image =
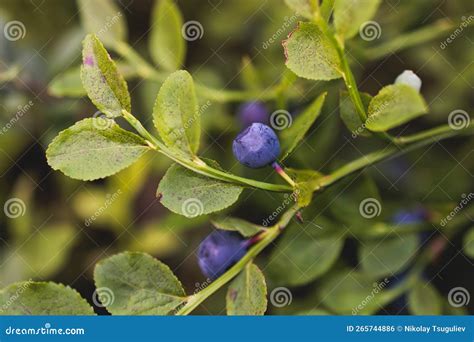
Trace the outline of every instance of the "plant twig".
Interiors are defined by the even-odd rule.
[[[443,18],[431,24],[409,33],[399,35],[393,39],[385,43],[383,43],[375,47],[366,49],[362,53],[363,57],[368,60],[376,60],[382,58],[387,55],[419,45],[445,36],[451,32],[454,29],[461,26],[465,22],[466,28],[474,25],[474,21],[453,21],[446,18]],[[469,17],[473,14],[470,14],[465,17]]]

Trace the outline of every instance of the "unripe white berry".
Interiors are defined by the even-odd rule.
[[[412,87],[413,88],[419,92],[420,92],[421,87],[422,83],[421,79],[412,71],[410,70],[406,70],[398,76],[395,81],[395,84],[405,84]]]

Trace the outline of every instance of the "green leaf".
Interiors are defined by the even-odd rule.
[[[87,95],[87,94],[82,84],[82,81],[80,75],[80,67],[72,68],[60,74],[52,80],[48,87],[48,91],[50,95],[58,97],[70,96],[73,97],[81,97]]]
[[[314,18],[314,14],[317,9],[318,3],[319,0],[285,0],[286,5],[291,9],[297,13],[297,14],[306,18],[307,19],[312,19]]]
[[[83,63],[81,69],[81,75],[83,86],[91,100],[100,111],[110,117],[117,117],[122,115],[122,110],[131,111],[131,105],[130,95],[124,78],[118,71],[117,67],[96,35],[87,35],[83,42]]]
[[[338,220],[345,223],[355,230],[372,230],[376,219],[383,213],[382,202],[376,184],[369,175],[363,173],[362,175],[353,176],[348,179],[343,181],[331,188],[335,195],[331,201],[330,210],[334,217],[337,217]]]
[[[189,217],[193,217],[218,211],[226,208],[236,202],[243,188],[232,184],[223,182],[203,176],[187,169],[177,164],[175,164],[170,167],[161,181],[157,191],[157,197],[161,199],[161,203],[166,207],[175,213]]]
[[[186,295],[180,283],[168,266],[145,253],[125,252],[108,258],[98,263],[95,268],[94,278],[97,289],[96,291],[100,300],[101,292],[108,295],[103,303],[109,312],[115,315],[166,315],[171,313],[186,301]]]
[[[379,240],[364,241],[359,248],[359,262],[360,260],[362,270],[366,273],[374,277],[391,276],[401,271],[408,266],[409,262],[414,258],[419,247],[419,240],[416,234],[402,235],[397,235]]]
[[[82,97],[87,95],[87,93],[83,86],[81,78],[81,72],[80,67],[74,67],[56,76],[51,82],[48,86],[48,93],[53,96],[60,97]],[[135,77],[138,75],[136,69],[125,63],[121,62],[117,62],[117,68],[120,74],[122,74],[125,79],[130,79]]]
[[[333,11],[334,5],[335,0],[322,0],[322,2],[320,8],[321,15],[325,21],[329,22],[331,15]]]
[[[149,149],[144,140],[140,137],[121,128],[111,120],[99,117],[81,120],[69,128],[59,133],[49,146],[46,153],[49,165],[55,170],[59,170],[71,178],[85,180],[93,180],[110,176],[125,168],[134,162]]]
[[[180,68],[184,61],[186,50],[186,43],[182,35],[181,31],[183,24],[183,19],[179,9],[172,0],[157,0],[153,11],[151,24],[152,28],[149,44],[150,55],[156,64],[166,70],[170,71],[174,71]]]
[[[327,93],[323,93],[316,99],[300,114],[297,117],[294,121],[289,127],[282,131],[280,135],[282,155],[282,160],[286,159],[293,151],[301,141],[319,116],[326,97]]]
[[[107,45],[113,46],[116,42],[125,41],[127,40],[127,28],[125,18],[122,13],[112,0],[78,0],[78,6],[82,25],[87,33],[91,33],[95,34]]]
[[[385,87],[374,97],[370,103],[368,111],[368,118],[366,122],[366,127],[370,130],[376,132],[386,131],[405,123],[428,112],[428,108],[422,96],[412,87],[402,84],[390,85]]]
[[[319,28],[316,24],[300,22],[298,26],[283,43],[286,59],[286,63],[287,67],[300,77],[315,80],[328,80],[340,78],[342,75],[339,56],[332,44]]]
[[[336,0],[334,6],[334,22],[337,33],[347,39],[351,38],[359,32],[360,27],[374,16],[380,4],[381,0]]]
[[[192,77],[187,71],[177,71],[170,75],[163,84],[158,94],[153,111],[154,123],[161,137],[167,146],[171,147],[175,147],[189,155],[193,155],[198,151],[200,140],[200,114],[198,110],[198,104]]]
[[[366,129],[364,124],[361,120],[357,112],[347,91],[340,91],[340,114],[341,118],[345,125],[352,133],[353,137],[361,136],[368,137],[372,134]],[[363,104],[367,112],[369,104],[372,99],[372,95],[365,93],[360,93]]]
[[[322,237],[325,232],[333,230],[332,223],[320,216],[316,222],[305,222],[304,226],[293,225],[289,227],[282,238],[278,242],[270,257],[270,261],[267,269],[272,279],[279,284],[283,285],[294,286],[304,285],[314,280],[328,271],[337,259],[342,249],[344,242],[344,238],[340,235],[336,235],[329,237]]]
[[[47,278],[60,269],[67,261],[68,255],[74,245],[74,240],[77,233],[73,226],[68,224],[54,224],[42,228],[30,234],[27,240],[21,244],[21,246],[15,250],[15,254],[20,257],[18,261],[28,273],[35,277]]]
[[[415,286],[412,288],[408,294],[408,307],[410,312],[414,315],[442,315],[442,301],[439,295],[434,287],[428,283],[417,282]]]
[[[226,216],[221,217],[216,217],[212,219],[212,223],[215,227],[219,229],[231,231],[235,231],[239,232],[242,236],[246,237],[250,237],[255,235],[265,229],[263,227],[249,222],[242,219]]]
[[[227,315],[263,315],[267,308],[267,289],[265,279],[263,274],[257,266],[250,262],[235,279],[230,284],[227,292],[226,299]]]
[[[94,315],[94,311],[87,301],[82,298],[79,293],[67,286],[50,282],[39,282],[25,281],[27,282],[16,283],[0,290],[0,315]]]
[[[463,249],[465,254],[471,258],[474,258],[474,227],[473,227],[465,234],[463,242]]]
[[[368,314],[373,314],[399,296],[400,292],[387,290],[388,278],[380,282],[375,282],[372,278],[366,275],[365,273],[347,269],[343,269],[323,279],[318,295],[325,307],[336,313],[345,315]]]
[[[306,207],[311,203],[313,192],[319,188],[319,182],[322,176],[324,175],[314,170],[301,170],[286,168],[285,170],[290,177],[295,180],[297,192],[295,192],[297,202],[300,207]]]

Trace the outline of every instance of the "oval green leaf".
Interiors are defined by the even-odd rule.
[[[306,18],[307,19],[312,19],[314,18],[314,14],[317,10],[317,8],[319,4],[319,0],[285,0],[286,5],[291,9],[297,13],[299,15]]]
[[[340,78],[342,75],[338,53],[332,44],[319,28],[316,24],[300,22],[298,26],[283,43],[286,59],[286,63],[287,67],[300,77],[315,80],[328,80]]]
[[[0,277],[6,271],[8,274],[8,269],[15,269],[20,279],[27,279],[31,276],[46,279],[53,275],[67,263],[69,254],[75,245],[74,243],[75,237],[79,235],[72,224],[61,224],[58,223],[49,225],[37,230],[32,227],[35,230],[29,234],[27,239],[22,241],[16,246],[12,245],[11,254],[0,266]]]
[[[193,79],[189,73],[185,71],[176,71],[168,77],[161,87],[154,105],[153,113],[154,123],[161,137],[167,146],[178,149],[189,155],[193,155],[198,151],[200,140],[200,114],[198,110],[198,103],[195,91]]]
[[[198,174],[183,167],[177,164],[173,164],[168,170],[160,182],[157,192],[157,196],[165,207],[176,213],[190,218],[222,210],[236,202],[243,188],[232,184],[223,182]]]
[[[70,287],[50,282],[41,282],[25,281],[27,282],[16,283],[0,290],[0,315],[95,315],[94,311],[87,301],[81,297],[79,293]]]
[[[278,242],[270,257],[270,261],[267,270],[272,279],[280,285],[297,286],[304,285],[314,280],[328,271],[337,259],[342,249],[344,242],[344,238],[340,234],[329,237],[322,237],[321,234],[332,229],[330,222],[319,217],[317,223],[310,222],[306,222],[304,227],[293,225],[289,227],[282,238]]]
[[[144,140],[140,137],[121,128],[112,120],[99,117],[81,120],[69,128],[59,133],[49,146],[46,152],[49,165],[55,170],[59,170],[71,178],[83,180],[92,180],[107,177],[118,172],[133,163],[149,149]]]
[[[415,285],[408,293],[408,307],[410,312],[414,315],[442,315],[442,301],[437,291],[431,284],[427,283],[423,283],[419,281]]]
[[[87,93],[83,86],[81,78],[81,67],[73,67],[58,75],[54,78],[48,86],[48,93],[53,96],[58,97],[82,97],[87,95]],[[120,74],[122,74],[125,79],[131,79],[138,76],[136,69],[129,65],[123,62],[116,62],[117,68]]]
[[[83,42],[83,63],[81,69],[81,75],[83,86],[86,91],[88,96],[98,109],[111,118],[121,116],[123,110],[131,111],[131,101],[126,82],[123,76],[119,73],[116,65],[96,35],[87,35]]]
[[[106,307],[109,312],[115,315],[166,315],[171,314],[186,301],[186,295],[179,280],[175,276],[168,266],[147,254],[134,252],[126,252],[104,259],[95,266],[94,277],[99,299],[102,293],[107,298]]]
[[[78,5],[82,26],[86,32],[96,34],[107,46],[113,46],[114,43],[127,40],[127,28],[125,19],[122,13],[112,0],[78,0]]]
[[[212,219],[212,224],[217,228],[222,230],[235,231],[239,232],[242,236],[246,237],[250,237],[255,235],[265,229],[264,227],[254,224],[242,219],[233,217],[225,216],[220,217],[216,217]]]
[[[181,32],[183,24],[183,19],[179,9],[175,3],[171,0],[157,0],[152,15],[152,29],[149,44],[150,55],[156,64],[166,70],[170,71],[174,71],[180,68],[183,64],[186,51],[186,43]]]
[[[296,118],[290,126],[282,131],[280,135],[282,155],[282,160],[286,159],[294,150],[304,137],[319,116],[325,100],[327,93],[323,93],[317,98],[300,114]]]
[[[365,124],[361,120],[347,91],[341,91],[339,105],[340,103],[340,116],[342,120],[345,125],[351,132],[353,137],[361,136],[368,137],[372,134],[365,128]],[[362,102],[367,112],[369,104],[372,99],[372,95],[365,93],[360,93]]]
[[[263,315],[267,308],[267,288],[264,276],[258,267],[252,263],[249,263],[235,279],[230,283],[226,297],[226,306],[228,315]]]
[[[372,100],[369,105],[368,112],[368,118],[366,122],[367,129],[376,132],[381,132],[386,131],[401,125],[418,117],[428,112],[428,108],[422,96],[412,87],[402,84],[385,86]]]
[[[388,283],[388,279],[379,282],[375,281],[365,273],[347,269],[343,269],[323,279],[318,294],[319,298],[326,308],[333,312],[345,315],[374,314],[384,306],[392,301],[400,295],[399,291],[386,289]]]
[[[359,262],[360,260],[362,270],[366,273],[376,278],[377,277],[390,276],[399,272],[408,266],[409,262],[414,258],[419,247],[419,240],[417,234],[411,234],[407,235],[396,235],[392,237],[388,237],[381,240],[374,240],[364,241],[359,250]]]
[[[372,18],[375,14],[380,4],[381,0],[336,0],[334,6],[334,22],[337,33],[347,39],[348,39],[356,35],[359,31],[361,26]]]
[[[474,258],[474,228],[471,228],[465,235],[463,239],[463,250],[465,254],[471,258]]]

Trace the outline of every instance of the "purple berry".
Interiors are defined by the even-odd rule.
[[[397,212],[391,219],[392,223],[399,224],[416,224],[424,222],[428,218],[428,214],[425,208],[418,208],[414,210],[402,210]]]
[[[244,127],[248,127],[253,123],[268,123],[269,115],[268,111],[264,103],[257,101],[253,102],[248,102],[241,105],[238,110],[238,116],[240,120]]]
[[[260,168],[270,164],[275,161],[280,153],[280,146],[278,138],[273,130],[267,125],[260,123],[253,123],[239,134],[233,141],[233,151],[234,155],[239,162],[251,168]]]
[[[220,276],[244,256],[248,245],[246,240],[239,234],[235,232],[219,230],[215,230],[201,242],[198,252],[198,262],[202,272],[205,276],[213,280]]]

